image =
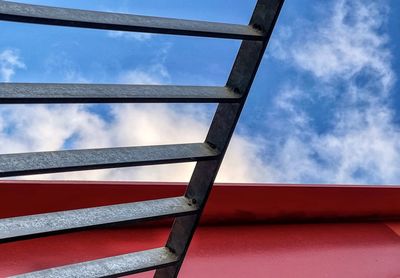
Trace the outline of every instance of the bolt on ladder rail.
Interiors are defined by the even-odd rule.
[[[205,142],[188,144],[130,147],[7,154],[0,155],[0,177],[6,177],[50,173],[186,162],[197,162],[184,196],[154,200],[17,217],[0,219],[0,243],[40,237],[93,227],[119,223],[123,223],[172,217],[175,219],[167,242],[164,247],[22,274],[14,277],[118,277],[156,269],[155,277],[177,277],[229,143],[283,4],[284,0],[258,0],[249,24],[243,25],[122,14],[61,8],[0,1],[0,20],[6,21],[120,31],[153,33],[243,40],[226,85],[222,87],[200,86],[67,84],[9,83],[0,83],[0,104],[79,103],[219,103],[206,138]]]

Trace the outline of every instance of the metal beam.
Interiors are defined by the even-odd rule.
[[[159,85],[123,85],[89,84],[49,84],[27,83],[0,83],[0,104],[22,104],[65,103],[228,103],[240,101],[241,96],[226,87],[204,86],[181,86]]]
[[[96,149],[76,150],[45,152],[41,152],[14,154],[6,154],[0,155],[0,177],[20,176],[25,175],[87,170],[138,166],[199,161],[218,158],[219,153],[207,144],[203,143],[194,143],[192,144],[165,145],[153,146],[112,148]]]
[[[15,276],[11,277],[16,278],[74,278],[115,277],[119,277],[142,272],[151,270],[175,264],[178,259],[176,255],[171,252],[168,248],[163,247],[149,250],[96,260],[53,268]]]
[[[221,38],[245,40],[263,40],[264,34],[250,26],[242,25],[178,19],[154,17],[115,13],[91,11],[43,6],[17,3],[6,1],[0,1],[0,20],[29,23],[75,27],[89,28],[111,30],[166,34]]]
[[[226,86],[230,88],[235,88],[236,91],[242,94],[242,101],[238,104],[219,104],[206,139],[207,143],[213,146],[221,152],[221,157],[217,160],[206,162],[198,162],[191,178],[186,194],[188,198],[196,200],[201,210],[203,210],[226,151],[248,94],[276,22],[284,0],[259,0],[256,5],[253,15],[250,21],[250,26],[257,26],[267,34],[264,41],[260,42],[250,41],[243,41],[229,77]],[[176,265],[157,270],[154,277],[158,278],[171,277],[177,277],[179,271],[200,218],[201,213],[191,216],[185,216],[176,218],[166,246],[178,254],[181,260]]]
[[[119,223],[131,223],[146,220],[151,220],[168,217],[195,214],[198,209],[197,205],[185,197],[175,197],[162,199],[98,207],[56,212],[10,218],[0,219],[0,243],[40,237],[52,234],[57,234],[64,233],[79,229],[102,226]]]

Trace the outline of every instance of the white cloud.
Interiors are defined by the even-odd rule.
[[[167,70],[163,64],[158,63],[147,67],[142,68],[138,68],[124,72],[119,76],[119,82],[125,84],[149,84],[156,85],[169,83],[170,76]]]
[[[400,176],[395,166],[400,162],[400,145],[399,140],[400,134],[399,129],[391,124],[392,114],[387,108],[374,108],[365,113],[355,110],[347,111],[330,132],[319,134],[309,126],[301,131],[295,128],[287,134],[283,142],[273,142],[270,146],[279,150],[270,157],[270,165],[275,171],[275,178],[282,182],[344,183],[360,183],[393,184],[398,183]],[[290,124],[287,128],[294,128]]]
[[[160,104],[156,105],[117,105],[112,108],[113,122],[108,122],[91,112],[84,105],[22,106],[9,108],[1,110],[1,116],[3,123],[0,133],[0,153],[7,153],[63,149],[70,138],[75,137],[70,148],[96,148],[101,147],[149,145],[200,142],[204,141],[209,124],[210,118],[205,109],[200,109],[190,105],[178,109],[169,105]],[[135,180],[158,181],[188,181],[195,164],[187,163],[181,164],[95,171],[56,174],[28,177],[35,179],[65,179],[88,180]],[[260,158],[258,145],[252,142],[245,136],[238,135],[234,137],[225,161],[218,177],[218,181],[261,181],[265,175],[266,169]]]
[[[80,68],[79,64],[76,63],[69,54],[64,51],[60,49],[60,50],[50,54],[45,60],[46,75],[50,76],[57,76],[57,79],[63,80],[63,82],[74,83],[90,83],[89,79],[85,77]]]
[[[25,64],[22,62],[19,56],[17,51],[11,49],[7,49],[0,52],[0,81],[9,82],[11,81],[11,79],[14,75],[17,69],[22,69],[26,68]]]
[[[336,1],[333,8],[324,11],[325,18],[317,24],[301,23],[296,22],[296,26],[282,28],[276,40],[272,41],[272,56],[292,62],[299,68],[310,72],[317,78],[321,78],[326,82],[331,82],[340,79],[350,79],[365,69],[369,69],[380,78],[385,91],[389,90],[394,78],[390,63],[390,51],[386,48],[388,41],[388,36],[382,33],[380,29],[387,19],[388,7],[383,2],[355,0],[357,1],[342,0]]]
[[[296,22],[293,26],[284,28],[277,41],[272,43],[272,56],[294,66],[301,72],[307,72],[314,77],[315,85],[303,89],[288,83],[275,100],[275,112],[270,114],[276,121],[276,115],[284,115],[288,118],[278,118],[277,126],[285,126],[285,131],[278,136],[279,140],[267,142],[278,151],[268,157],[279,181],[290,182],[353,183],[364,183],[391,184],[400,182],[400,174],[394,167],[400,163],[400,130],[393,122],[393,112],[387,104],[387,98],[392,89],[395,78],[390,62],[391,56],[387,46],[388,38],[382,31],[386,20],[388,7],[382,2],[341,0],[335,2],[333,8],[325,11],[324,18],[316,24],[308,22]],[[320,110],[325,114],[314,115],[317,122],[327,114],[330,118],[330,128],[319,133],[312,123],[310,112],[302,104],[307,99],[317,105],[327,104],[334,112]]]
[[[210,123],[213,110],[208,106],[183,104],[179,105],[157,104],[134,104],[130,105],[113,105],[110,112],[112,120],[106,120],[100,115],[93,112],[93,106],[83,105],[30,105],[8,106],[0,108],[0,153],[9,153],[71,149],[168,144],[200,142],[204,141]],[[64,179],[87,180],[135,180],[158,181],[188,181],[195,163],[180,164],[79,172],[21,177],[25,179]],[[251,140],[243,135],[236,135],[233,140],[224,163],[218,177],[218,181],[261,181],[265,173],[265,167],[259,157],[260,150],[257,144],[262,140]],[[145,67],[135,68],[120,75],[119,79],[121,83],[148,84],[169,83],[169,72],[161,62]]]
[[[118,82],[124,84],[148,84],[155,85],[166,84],[170,83],[170,75],[167,68],[165,66],[165,62],[169,51],[172,46],[170,43],[168,43],[161,46],[160,47],[157,52],[154,59],[150,61],[148,65],[144,66],[139,66],[133,69],[125,71],[119,74],[118,78]]]
[[[0,129],[0,153],[10,153],[30,151],[40,151],[61,149],[69,138],[75,134],[83,138],[91,138],[91,134],[103,128],[103,122],[95,115],[87,112],[83,106],[75,105],[22,105],[14,106],[3,106],[0,111],[1,122]],[[98,140],[102,139],[99,136]]]
[[[152,35],[148,33],[140,33],[132,32],[114,31],[110,31],[106,33],[108,34],[107,35],[112,38],[119,38],[131,40],[136,40],[142,42],[150,40],[152,37]]]

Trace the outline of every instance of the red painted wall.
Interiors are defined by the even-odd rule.
[[[400,219],[400,187],[326,186],[292,185],[224,185],[215,186],[206,209],[201,226],[196,233],[179,276],[184,278],[217,277],[274,277],[285,278],[308,277],[391,278],[400,276],[400,224],[380,222],[389,219]],[[169,233],[169,226],[163,225],[105,228],[10,243],[0,244],[0,278],[36,270],[163,246]],[[185,188],[183,184],[135,183],[0,182],[0,218],[36,213],[119,203],[182,195]],[[132,277],[151,277],[152,273],[144,273]],[[308,224],[293,224],[293,222],[308,222]],[[380,221],[364,222],[372,218]],[[283,224],[269,224],[274,221]]]
[[[355,218],[387,219],[394,218],[400,215],[400,187],[366,186],[287,185],[271,184],[219,184],[214,187],[203,218],[203,224],[212,224],[270,222],[293,222]],[[0,218],[54,211],[121,203],[176,196],[182,195],[185,190],[185,184],[167,183],[142,183],[54,182],[12,182],[2,181],[0,185]]]

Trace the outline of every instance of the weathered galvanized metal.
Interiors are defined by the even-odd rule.
[[[165,145],[153,146],[129,147],[94,149],[43,152],[23,153],[17,154],[6,154],[0,155],[0,177],[19,176],[35,174],[39,174],[87,170],[139,166],[161,164],[185,162],[193,162],[218,158],[219,152],[205,143],[194,143],[192,144]]]
[[[177,262],[178,257],[167,248],[163,247],[164,248],[159,248],[112,257],[104,259],[95,260],[77,264],[64,266],[20,275],[12,276],[15,278],[77,278],[107,277],[119,277],[168,266]]]
[[[0,219],[0,242],[8,242],[22,239],[39,237],[53,233],[64,233],[73,230],[110,224],[132,222],[157,219],[165,217],[180,216],[196,213],[199,207],[186,197],[176,197],[174,198],[169,198],[154,200],[91,208],[64,211],[33,215],[2,219]]]
[[[241,96],[230,89],[226,87],[202,86],[182,86],[160,85],[115,85],[111,84],[107,85],[101,84],[48,84],[26,83],[0,83],[0,104],[32,104],[55,103],[224,103],[239,102]]]
[[[71,9],[42,6],[17,3],[6,1],[0,1],[0,19],[10,21],[52,25],[87,28],[102,29],[120,31],[127,31],[166,34],[167,34],[234,39],[257,40],[263,40],[264,36],[261,32],[251,26],[188,20],[144,16],[116,13],[102,12]]]
[[[19,103],[72,103],[183,102],[206,103],[215,102],[219,104],[206,139],[204,143],[156,146],[64,151],[21,154],[8,154],[0,156],[0,177],[134,166],[196,161],[197,163],[184,197],[122,205],[118,207],[102,207],[85,210],[79,210],[5,219],[0,221],[0,230],[5,241],[68,231],[86,227],[171,216],[175,216],[175,221],[165,247],[136,253],[36,272],[18,277],[116,277],[153,269],[157,269],[155,277],[177,277],[219,169],[274,27],[284,0],[258,0],[252,17],[248,26],[229,24],[88,11],[40,6],[0,1],[0,20],[51,25],[126,31],[235,39],[243,40],[228,80],[225,87],[163,86],[119,85],[37,84],[0,84],[0,103],[6,104]]]

